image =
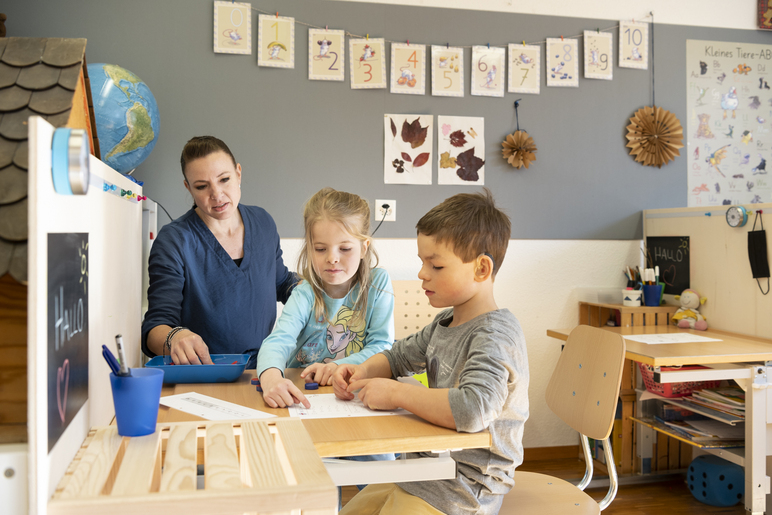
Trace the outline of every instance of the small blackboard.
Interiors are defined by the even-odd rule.
[[[48,344],[47,360],[48,424],[48,450],[50,451],[88,398],[88,346],[89,342],[88,295],[88,233],[48,233],[48,240],[47,336]]]
[[[664,294],[680,295],[684,290],[690,288],[690,249],[688,236],[674,236],[670,237],[646,237],[646,266],[650,268],[659,267],[660,275],[660,282],[664,282]]]

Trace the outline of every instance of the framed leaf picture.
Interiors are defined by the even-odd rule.
[[[391,93],[424,95],[426,88],[426,45],[391,43]]]
[[[267,67],[294,68],[294,38],[294,18],[269,15],[259,15],[258,20],[258,65]]]
[[[464,97],[464,49],[460,47],[451,47],[447,46],[431,46],[432,96]]]
[[[252,54],[251,4],[247,3],[224,1],[214,1],[214,52],[219,53],[242,54]]]
[[[349,39],[350,67],[351,89],[369,89],[386,88],[385,47],[384,39],[380,38],[368,38],[364,39]]]
[[[416,115],[384,114],[384,184],[417,184],[430,185],[432,181],[433,120],[433,115]]]
[[[508,91],[514,93],[522,93],[539,94],[540,90],[541,50],[540,46],[535,45],[515,44],[509,44],[508,50],[509,56]]]
[[[578,50],[578,41],[575,39],[551,38],[547,38],[546,45],[547,86],[552,87],[578,87],[578,65],[579,61]]]
[[[438,116],[438,185],[484,185],[485,161],[484,117],[477,117]]]
[[[629,68],[644,69],[648,69],[648,57],[649,53],[648,32],[649,27],[647,23],[620,21],[619,38],[619,66]]]
[[[333,30],[309,28],[308,34],[309,58],[309,68],[308,72],[309,80],[322,80],[343,81],[345,77],[345,32],[341,30]]]
[[[473,46],[472,55],[471,94],[477,96],[487,96],[504,97],[505,71],[505,48],[482,46]]]
[[[613,45],[611,33],[592,31],[584,31],[584,77],[590,79],[595,79],[612,80],[613,76]]]

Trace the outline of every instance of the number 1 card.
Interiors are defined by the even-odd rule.
[[[464,97],[464,49],[459,47],[451,47],[431,46],[432,74],[432,96]]]
[[[540,94],[540,46],[531,45],[509,44],[509,60],[508,91],[514,93],[523,93]]]
[[[611,33],[591,31],[584,31],[584,77],[590,79],[595,79],[612,80],[613,76],[613,45]]]
[[[491,48],[486,46],[473,46],[472,57],[471,94],[478,96],[485,96],[504,97],[505,73],[504,75],[506,61],[504,48],[495,47]]]
[[[556,87],[578,87],[578,41],[575,39],[569,39],[547,38],[546,43],[547,86]]]
[[[426,87],[426,45],[391,43],[391,93],[424,95]]]
[[[385,47],[384,39],[380,38],[376,38],[368,39],[349,39],[350,63],[350,77],[352,89],[367,89],[386,88],[385,55],[384,51]]]
[[[309,67],[308,72],[309,80],[322,80],[343,81],[345,77],[345,32],[341,30],[333,30],[309,28],[308,36],[309,46]]]
[[[294,18],[269,15],[259,15],[258,20],[258,66],[289,68],[294,68]]]
[[[619,40],[619,66],[629,68],[644,69],[648,68],[648,23],[640,23],[620,21]]]

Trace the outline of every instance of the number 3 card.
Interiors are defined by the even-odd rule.
[[[386,88],[385,58],[384,49],[385,48],[384,39],[380,38],[366,39],[350,39],[350,76],[352,89],[365,89]]]
[[[504,97],[505,67],[505,49],[496,47],[492,48],[485,46],[473,46],[471,84],[471,94],[478,96],[489,96]]]
[[[426,45],[392,43],[391,48],[392,53],[391,60],[391,93],[410,94],[425,95],[426,75],[425,71],[426,59]]]
[[[432,96],[464,97],[464,49],[459,47],[451,47],[431,46],[432,72]]]
[[[612,56],[613,52],[612,34],[593,31],[584,31],[584,74],[585,78],[592,79],[612,80],[613,76]]]
[[[332,30],[309,28],[308,38],[309,44],[309,65],[308,72],[309,80],[322,80],[343,81],[345,77],[344,52],[345,32],[341,30]]]
[[[546,42],[547,86],[556,87],[578,87],[578,41],[575,39],[569,39],[547,38]]]
[[[509,44],[509,79],[508,91],[514,93],[523,93],[540,94],[540,46],[512,44]]]
[[[626,22],[620,20],[619,43],[619,66],[629,68],[648,69],[648,24],[644,23]]]
[[[258,28],[258,66],[289,68],[294,68],[294,18],[269,15],[259,15]]]

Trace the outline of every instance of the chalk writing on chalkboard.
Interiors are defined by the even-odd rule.
[[[690,288],[690,249],[688,236],[674,236],[670,237],[646,237],[646,266],[652,268],[658,265],[660,272],[660,282],[664,282],[664,294],[680,295],[684,290]]]
[[[48,233],[48,291],[47,295],[48,313],[47,351],[48,431],[48,450],[50,451],[88,398],[88,254],[88,233]]]

